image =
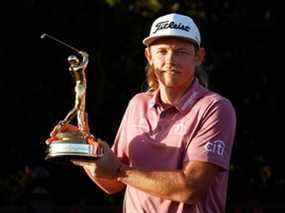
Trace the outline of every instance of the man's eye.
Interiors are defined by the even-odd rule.
[[[158,50],[157,53],[163,55],[167,53],[167,51],[165,50]]]
[[[185,55],[189,55],[190,53],[188,51],[182,50],[177,51],[178,54]]]

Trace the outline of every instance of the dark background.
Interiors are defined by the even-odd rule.
[[[121,205],[123,195],[108,196],[98,189],[78,167],[54,165],[44,161],[46,147],[44,143],[54,125],[63,118],[73,106],[73,81],[68,72],[67,58],[73,51],[49,39],[40,40],[41,33],[47,33],[89,53],[87,109],[92,131],[96,136],[103,138],[111,145],[129,99],[135,94],[145,89],[144,59],[142,39],[148,34],[152,21],[160,15],[170,12],[176,12],[190,15],[197,23],[202,33],[202,44],[208,50],[204,67],[210,77],[210,88],[230,99],[235,107],[238,121],[236,139],[233,151],[228,196],[229,206],[274,207],[282,205],[284,201],[283,194],[285,188],[284,170],[280,168],[280,157],[283,153],[280,135],[281,129],[277,124],[281,118],[281,89],[280,68],[275,67],[276,59],[275,52],[278,42],[274,28],[278,20],[270,2],[240,1],[160,1],[156,0],[142,1],[122,1],[118,0],[94,1],[85,0],[77,1],[59,1],[27,0],[18,2],[12,1],[1,6],[1,39],[0,46],[1,68],[0,87],[1,91],[2,133],[0,163],[0,206],[15,206],[26,205],[34,199],[47,199],[58,205],[75,205],[112,206]]]

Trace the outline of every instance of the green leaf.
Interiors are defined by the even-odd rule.
[[[110,6],[114,6],[119,3],[120,3],[120,0],[106,0],[106,3],[110,5]]]

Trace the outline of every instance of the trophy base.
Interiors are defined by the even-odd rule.
[[[45,159],[56,163],[65,164],[70,164],[72,160],[91,161],[97,160],[100,156],[97,156],[92,153],[93,146],[89,144],[85,141],[56,141],[49,145],[48,152]]]

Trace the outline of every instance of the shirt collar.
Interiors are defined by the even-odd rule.
[[[183,111],[187,110],[192,107],[197,100],[204,95],[206,91],[209,91],[201,85],[197,79],[195,79],[193,83],[182,97],[174,106],[179,112],[183,112]],[[149,102],[149,106],[150,108],[160,106],[162,105],[161,102],[159,89],[158,89],[153,92],[153,96],[150,100]]]
[[[149,107],[151,108],[161,105],[161,102],[159,89],[158,89],[153,92],[153,96],[150,100],[149,103]]]
[[[207,89],[202,86],[196,78],[191,86],[177,103],[175,107],[179,109],[179,111],[183,111],[187,110],[193,106],[199,98],[203,96],[207,90]]]

